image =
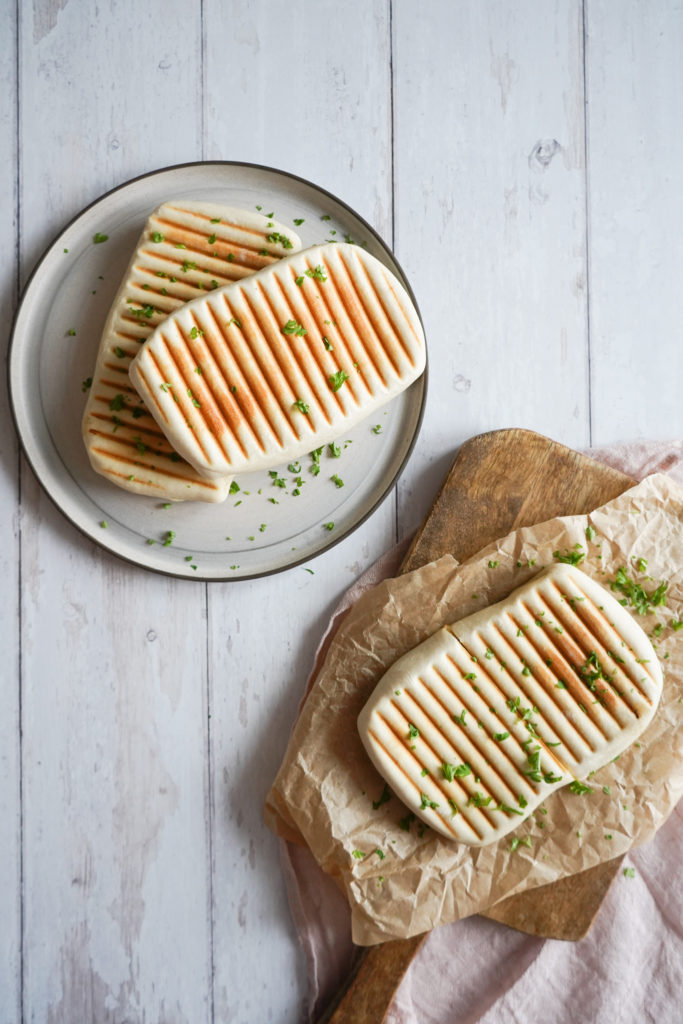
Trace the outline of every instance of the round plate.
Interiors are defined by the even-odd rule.
[[[139,177],[103,196],[80,213],[48,248],[29,280],[15,318],[9,353],[9,383],[13,414],[22,446],[41,484],[66,517],[96,544],[143,568],[180,577],[207,580],[245,579],[276,572],[310,559],[350,534],[390,492],[413,446],[421,421],[426,389],[425,375],[378,412],[319,453],[318,462],[308,457],[280,468],[275,479],[266,471],[237,476],[238,489],[222,505],[193,502],[168,504],[122,491],[92,470],[81,435],[85,380],[93,373],[101,333],[111,304],[148,215],[164,201],[177,198],[213,201],[247,209],[261,208],[285,225],[304,218],[295,228],[304,247],[327,240],[354,240],[383,262],[412,293],[394,257],[377,233],[345,203],[309,182],[279,170],[244,163],[210,162],[176,166]],[[94,243],[97,234],[108,236],[106,242]]]

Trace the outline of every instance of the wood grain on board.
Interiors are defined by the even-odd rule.
[[[557,516],[586,513],[617,496],[634,483],[630,478],[534,432],[510,428],[480,435],[463,444],[421,529],[417,533],[402,565],[401,572],[411,571],[449,552],[462,562],[493,541],[520,527],[530,526]],[[487,917],[532,935],[570,940],[580,939],[587,932],[623,859],[617,858],[576,875],[502,900],[487,912]],[[426,935],[404,940],[394,940],[360,952],[347,987],[324,1019],[331,1024],[379,1024],[384,1018],[400,982]]]

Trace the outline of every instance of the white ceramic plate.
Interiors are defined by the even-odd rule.
[[[277,475],[287,486],[277,486],[266,472],[236,477],[240,490],[221,504],[175,503],[167,509],[157,500],[126,493],[92,471],[81,436],[81,420],[85,399],[81,383],[92,374],[104,322],[139,235],[150,212],[166,199],[182,197],[215,201],[251,210],[258,206],[286,225],[303,218],[295,229],[306,246],[329,239],[353,239],[386,264],[410,288],[392,254],[374,230],[347,205],[319,187],[287,173],[256,165],[214,162],[176,166],[140,177],[110,192],[80,213],[47,249],[27,285],[15,319],[9,355],[9,380],[13,413],[23,448],[41,484],[67,518],[98,545],[143,568],[180,577],[207,580],[243,579],[276,572],[308,560],[350,534],[390,492],[412,448],[420,425],[426,389],[424,376],[375,415],[339,439],[340,454],[335,457],[327,447],[320,457],[320,472],[313,476],[311,458],[301,459],[298,473],[283,466]],[[93,244],[95,233],[108,235],[107,242]]]

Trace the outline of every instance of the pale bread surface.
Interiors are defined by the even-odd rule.
[[[607,590],[574,566],[559,564],[543,572],[501,602],[445,627],[399,659],[383,676],[358,718],[359,736],[376,767],[407,807],[442,835],[476,847],[493,842],[514,829],[556,789],[586,777],[626,749],[648,726],[662,693],[662,673],[651,643],[636,621]]]
[[[170,442],[206,478],[237,472],[271,468],[335,439],[417,380],[425,366],[425,341],[419,317],[404,287],[384,265],[359,246],[342,243],[317,246],[289,256],[253,276],[189,303],[157,328],[130,365],[130,378]],[[337,387],[340,372],[348,377]]]
[[[118,486],[131,492],[171,500],[223,501],[229,492],[230,474],[209,479],[200,474],[173,449],[132,386],[127,372],[131,361],[156,326],[186,302],[233,281],[237,281],[278,260],[284,253],[301,249],[300,239],[290,229],[259,214],[213,203],[171,199],[150,215],[113,303],[104,328],[82,422],[84,442],[93,468]]]

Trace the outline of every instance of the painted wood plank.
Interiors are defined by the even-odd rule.
[[[55,1020],[210,1020],[210,910],[207,814],[206,590],[202,585],[183,584],[136,571],[88,545],[54,510],[28,470],[24,469],[22,556],[23,594],[23,654],[22,658],[25,921],[25,1017],[38,1022]],[[173,0],[159,9],[126,2],[85,13],[83,5],[56,3],[21,8],[22,255],[25,274],[38,251],[67,218],[105,189],[142,171],[200,154],[201,114],[201,13]]]
[[[0,647],[2,654],[0,697],[0,819],[4,823],[0,833],[0,878],[4,879],[0,893],[0,1021],[19,1020],[21,1015],[21,862],[20,749],[19,648],[19,558],[18,457],[17,444],[9,409],[6,381],[4,374],[0,387],[0,576],[3,582],[0,606]],[[17,99],[16,56],[16,12],[14,6],[4,5],[0,9],[0,36],[6,43],[4,60],[0,69],[0,88],[5,101],[0,109],[0,171],[5,201],[0,207],[0,233],[12,250],[11,270],[3,276],[0,286],[0,322],[9,324],[17,298],[18,276]],[[5,335],[1,344],[4,354],[7,340]]]
[[[395,517],[393,497],[347,540],[310,563],[314,576],[298,568],[269,579],[209,590],[209,660],[211,667],[211,765],[213,784],[214,995],[216,1020],[299,1020],[305,986],[303,958],[290,923],[276,843],[262,823],[262,804],[280,762],[321,634],[336,599],[373,560],[395,540]],[[326,0],[314,6],[225,4],[213,0],[205,4],[208,157],[242,159],[279,167],[324,187],[350,204],[391,243],[389,3],[369,5],[359,0],[342,5]],[[268,935],[264,945],[253,944],[258,933]]]
[[[395,4],[393,23],[396,253],[408,271],[425,317],[430,363],[429,403],[419,447],[400,492],[402,533],[411,530],[423,517],[456,447],[468,436],[499,427],[528,427],[574,447],[588,444],[588,381],[585,280],[585,217],[581,5],[565,0],[510,5],[500,0],[468,0],[459,4],[441,3],[428,19],[419,6]]]
[[[683,9],[680,3],[668,0],[652,5],[586,0],[586,51],[589,184],[591,356],[593,441],[599,445],[640,437],[665,439],[683,436],[683,405],[679,396],[683,372],[683,198],[680,169],[683,162],[683,139],[678,128],[683,100]]]

